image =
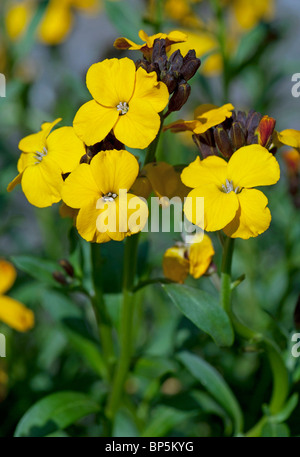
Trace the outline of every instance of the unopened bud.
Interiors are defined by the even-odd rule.
[[[52,274],[53,277],[55,281],[63,285],[67,285],[68,283],[67,279],[65,279],[67,278],[63,275],[64,274],[58,271],[54,271]]]
[[[248,139],[247,143],[249,144],[257,144],[257,142],[255,143],[251,142],[249,143],[249,140],[253,140],[253,138],[255,134],[255,132],[262,118],[262,116],[260,113],[253,111],[255,110],[250,110],[246,120],[246,128],[248,132]]]
[[[229,137],[226,131],[222,127],[216,127],[214,130],[214,136],[215,142],[221,153],[225,158],[230,158],[234,151]]]
[[[59,262],[60,266],[64,269],[68,276],[72,277],[73,279],[74,275],[74,269],[73,267],[68,260],[64,259],[61,259]]]
[[[165,83],[168,88],[168,90],[170,94],[173,93],[177,86],[177,80],[172,73],[164,73],[164,71],[161,75],[161,81]]]
[[[270,144],[275,127],[276,123],[275,119],[265,115],[261,120],[255,132],[258,136],[258,144],[262,145],[262,146],[266,147]]]
[[[152,56],[152,62],[157,64],[159,68],[160,71],[166,70],[167,66],[167,60],[166,49],[165,40],[163,39],[156,39],[154,42]]]
[[[203,134],[193,134],[192,136],[193,140],[197,147],[199,151],[201,156],[203,159],[209,156],[214,155],[218,155],[218,151],[214,140],[214,136],[211,130],[209,130]]]
[[[175,76],[179,77],[180,75],[184,60],[183,61],[183,57],[178,49],[170,56],[169,61],[169,67]]]
[[[195,74],[199,68],[201,64],[201,60],[196,57],[196,55],[195,50],[189,50],[189,51],[183,59],[183,64],[181,68],[181,73],[183,77],[186,81],[190,80]]]
[[[246,145],[246,137],[245,132],[242,126],[239,122],[233,122],[231,128],[229,132],[229,137],[232,143],[233,147],[235,151],[242,147]]]
[[[179,111],[186,102],[188,100],[191,90],[191,88],[189,84],[185,82],[181,82],[178,86],[171,98],[169,104],[168,109],[168,113],[176,111]]]

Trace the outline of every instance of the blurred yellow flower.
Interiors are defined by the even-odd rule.
[[[163,33],[160,33],[150,36],[142,30],[140,30],[138,36],[139,34],[140,39],[144,41],[144,43],[139,45],[128,39],[123,37],[117,38],[114,43],[114,48],[125,50],[125,49],[134,50],[139,50],[143,53],[146,58],[150,58],[153,48],[155,39],[165,39],[166,43],[166,50],[168,51],[171,45],[175,43],[179,43],[187,40],[187,35],[179,31],[173,31],[167,34]]]
[[[62,193],[63,200],[69,207],[79,209],[76,224],[79,234],[87,241],[102,243],[112,240],[121,241],[127,236],[139,232],[145,226],[148,216],[148,208],[146,203],[139,197],[127,192],[132,186],[137,177],[139,170],[138,162],[132,154],[125,150],[113,150],[109,151],[103,151],[94,156],[90,164],[81,164],[65,181]],[[136,212],[139,218],[135,219]]]
[[[186,34],[187,38],[184,43],[176,44],[172,45],[172,52],[178,49],[184,57],[190,49],[194,49],[198,58],[206,57],[203,61],[199,71],[206,76],[213,76],[217,75],[221,73],[223,68],[223,62],[222,57],[219,51],[219,46],[218,41],[215,35],[209,31],[201,30],[199,32],[194,31],[182,30],[182,32]]]
[[[34,326],[34,313],[23,305],[23,304],[12,298],[4,295],[13,285],[16,279],[16,271],[12,264],[4,260],[0,260],[0,320],[17,331],[24,332],[30,329]]]
[[[293,129],[287,129],[280,132],[275,132],[274,142],[277,147],[280,147],[284,145],[289,146],[296,149],[300,152],[300,131]]]
[[[225,3],[232,5],[234,15],[238,23],[243,29],[248,30],[253,28],[262,20],[269,21],[273,19],[275,7],[274,0],[229,0],[225,0]]]
[[[95,13],[99,5],[99,0],[50,0],[46,8],[44,15],[38,28],[38,38],[44,43],[50,45],[55,45],[65,40],[71,29],[73,24],[74,17],[72,9],[77,9],[88,12]],[[22,3],[13,1],[7,12],[5,20],[7,32],[9,36],[12,40],[16,40],[22,38],[34,16],[38,4],[38,0],[24,0]]]
[[[283,153],[283,158],[287,166],[289,174],[292,175],[296,175],[300,173],[300,155],[298,150],[296,149],[292,149],[288,150]]]
[[[78,136],[89,146],[93,145],[103,140],[112,129],[116,138],[129,147],[144,149],[155,139],[160,127],[160,117],[158,113],[164,109],[169,99],[169,93],[165,84],[157,81],[157,76],[155,72],[148,73],[142,68],[136,69],[134,62],[126,57],[121,59],[107,59],[91,66],[87,73],[86,83],[93,99],[82,106],[76,114],[73,125]]]
[[[197,197],[204,197],[204,229],[208,231],[217,231],[223,229],[227,236],[246,239],[257,236],[267,230],[271,221],[271,215],[267,206],[268,200],[264,194],[252,187],[271,185],[276,183],[280,177],[280,169],[277,160],[267,149],[259,145],[250,145],[238,149],[231,157],[228,163],[222,158],[215,156],[210,156],[201,161],[199,157],[183,170],[181,177],[183,182],[194,189],[188,194],[189,199],[185,203],[184,209],[187,219],[196,224],[195,218],[196,214]]]
[[[41,131],[35,134],[32,134],[22,139],[19,144],[19,148],[22,152],[18,164],[19,175],[9,184],[8,191],[13,190],[17,184],[21,183],[23,192],[30,203],[35,206],[40,207],[46,207],[58,202],[61,200],[61,193],[63,182],[63,174],[69,173],[75,169],[79,164],[81,158],[86,152],[84,145],[80,139],[75,135],[73,127],[62,127],[50,133],[53,128],[61,119],[58,119],[51,123],[46,123],[42,124]]]
[[[165,130],[171,129],[172,132],[182,132],[187,130],[191,131],[195,134],[202,134],[211,128],[221,123],[232,116],[232,112],[234,108],[232,104],[228,103],[220,107],[210,104],[205,104],[201,105],[195,110],[194,115],[195,119],[191,121],[178,120],[164,127],[164,131]]]
[[[199,234],[195,235],[192,243],[188,244],[180,243],[170,248],[165,252],[163,260],[163,269],[165,277],[171,280],[179,283],[183,283],[189,274],[196,279],[206,273],[211,263],[213,256],[215,253],[211,239],[208,235],[204,234],[204,236]]]
[[[193,10],[192,5],[198,3],[203,0],[166,0],[164,4],[165,14],[167,17],[172,19],[186,26],[193,27],[199,27],[202,23],[201,19],[197,16]]]

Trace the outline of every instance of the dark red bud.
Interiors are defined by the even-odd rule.
[[[232,144],[228,135],[226,131],[221,127],[216,127],[214,130],[214,136],[215,142],[221,153],[225,158],[230,158],[234,151],[233,148]]]
[[[169,104],[168,109],[168,113],[176,111],[179,111],[186,102],[188,100],[191,90],[191,88],[189,84],[185,82],[181,82],[178,86],[171,98]]]
[[[257,128],[255,133],[258,135],[258,144],[263,145],[261,146],[267,147],[270,142],[275,128],[276,122],[276,120],[270,117],[265,115],[261,120]]]
[[[68,283],[67,279],[66,278],[63,274],[64,273],[62,273],[58,271],[54,271],[52,274],[52,275],[56,282],[60,283],[62,285],[67,285]]]
[[[61,259],[59,262],[60,266],[64,269],[68,276],[72,277],[73,279],[74,275],[74,269],[73,267],[68,260],[64,259]]]
[[[199,68],[201,64],[201,60],[197,58],[196,59],[196,55],[195,50],[190,50],[186,55],[183,60],[183,64],[181,68],[181,73],[183,77],[186,81],[189,81],[195,74]]]

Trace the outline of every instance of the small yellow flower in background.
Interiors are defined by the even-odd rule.
[[[121,59],[107,59],[91,66],[88,71],[86,80],[88,89],[94,99],[84,104],[76,114],[73,125],[78,136],[89,146],[93,145],[103,140],[112,129],[116,138],[129,147],[144,149],[155,139],[160,127],[160,118],[159,114],[167,105],[169,98],[169,93],[165,84],[157,81],[157,76],[155,72],[148,73],[142,68],[136,69],[134,62],[126,57]]]
[[[239,24],[243,29],[248,30],[254,28],[261,20],[269,21],[273,19],[275,7],[274,0],[225,0],[225,3],[232,5],[234,15],[236,19]]]
[[[198,58],[202,58],[203,56],[208,55],[202,63],[201,68],[199,71],[203,74],[208,77],[218,75],[222,72],[223,68],[223,62],[222,57],[219,51],[219,46],[218,41],[215,35],[211,32],[205,30],[197,31],[193,31],[183,30],[187,37],[186,41],[182,43],[173,45],[172,48],[172,52],[178,49],[184,57],[190,49],[194,49]]]
[[[192,244],[177,243],[179,244],[170,248],[165,252],[163,260],[163,269],[165,277],[171,280],[182,284],[189,274],[196,279],[206,273],[211,263],[213,256],[215,253],[211,239],[208,235],[204,234],[204,236],[197,234],[194,237]]]
[[[81,158],[86,152],[84,145],[81,140],[77,137],[72,127],[62,127],[50,133],[53,128],[61,119],[58,119],[51,123],[46,123],[42,124],[41,131],[35,134],[32,134],[22,139],[19,144],[19,148],[22,152],[18,164],[19,175],[9,184],[8,191],[13,190],[17,184],[21,183],[23,192],[30,203],[35,206],[40,207],[47,207],[61,200],[61,193],[63,182],[63,174],[69,173],[75,169],[79,164]]]
[[[16,279],[16,271],[12,264],[4,260],[0,260],[0,320],[17,331],[24,332],[30,329],[34,326],[34,313],[23,305],[23,304],[12,298],[4,295],[13,285]]]
[[[99,4],[99,0],[50,0],[46,8],[45,13],[38,28],[38,38],[44,43],[50,45],[55,45],[65,40],[69,33],[73,25],[74,18],[73,9],[80,9],[81,11],[93,14],[97,11]],[[12,40],[18,40],[24,35],[34,15],[39,2],[35,0],[24,0],[22,3],[13,1],[8,10],[5,18],[7,33]]]
[[[287,151],[286,151],[282,154],[290,175],[296,175],[300,173],[300,155],[298,150],[296,149],[291,149]]]
[[[300,153],[300,131],[293,129],[287,129],[280,132],[275,132],[275,135],[274,142],[276,146],[280,147],[284,145],[289,146],[293,148],[298,150]]]
[[[192,8],[192,4],[198,3],[202,0],[166,0],[164,4],[165,14],[167,17],[172,19],[186,26],[191,27],[198,27],[202,25],[202,21],[194,12]]]
[[[131,193],[126,193],[125,198],[120,191],[129,190],[138,176],[139,166],[135,157],[126,150],[112,150],[99,152],[92,160],[90,164],[81,164],[69,175],[64,184],[62,194],[63,200],[69,207],[79,209],[76,224],[79,234],[86,240],[101,243],[112,240],[121,241],[127,236],[140,231],[146,224],[148,217],[148,207],[144,201]],[[131,219],[137,210],[139,214],[136,222]],[[114,225],[107,219],[115,214]]]
[[[268,200],[262,192],[252,187],[272,185],[280,179],[280,169],[277,160],[267,149],[259,145],[250,145],[241,148],[232,155],[228,163],[220,157],[212,156],[200,161],[199,157],[182,171],[181,179],[185,185],[194,188],[189,194],[190,199],[185,203],[184,210],[186,216],[191,222],[196,223],[195,218],[196,213],[197,197],[204,197],[204,230],[209,231],[223,230],[229,237],[246,239],[257,236],[267,230],[271,221],[271,215],[267,206]]]
[[[169,129],[173,132],[191,131],[195,134],[200,134],[204,133],[211,128],[223,122],[226,118],[230,118],[234,109],[232,104],[228,103],[220,107],[210,104],[204,104],[199,106],[195,111],[194,115],[195,119],[191,121],[178,120],[164,127],[164,131]]]
[[[185,33],[178,31],[173,31],[167,34],[163,33],[160,33],[150,36],[142,30],[140,30],[138,36],[139,34],[140,39],[144,41],[144,43],[139,45],[128,39],[123,37],[117,38],[114,43],[114,48],[125,50],[125,49],[134,50],[140,50],[147,59],[151,57],[155,39],[165,39],[166,43],[166,50],[168,51],[171,45],[185,41],[186,41],[187,37]]]

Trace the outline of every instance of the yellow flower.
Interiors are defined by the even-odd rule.
[[[284,145],[286,145],[296,149],[300,152],[300,131],[293,129],[287,129],[280,132],[275,132],[275,136],[274,141],[276,146],[280,147]]]
[[[92,160],[90,164],[82,164],[66,179],[62,193],[63,200],[69,207],[79,209],[76,224],[79,234],[86,240],[100,243],[112,240],[121,241],[127,236],[139,232],[145,226],[148,216],[148,207],[144,201],[132,194],[127,192],[132,186],[139,172],[139,166],[135,157],[126,150],[113,150],[99,152]]]
[[[24,332],[30,329],[34,326],[34,316],[33,312],[24,306],[24,305],[12,298],[4,295],[14,284],[16,277],[16,271],[12,264],[4,260],[0,260],[0,320],[16,330]]]
[[[144,149],[155,139],[160,127],[160,117],[158,113],[162,111],[168,103],[169,93],[165,84],[157,81],[156,72],[147,73],[142,67],[136,70],[134,62],[127,58],[121,59],[107,59],[91,66],[87,73],[87,86],[94,99],[83,105],[76,114],[73,125],[78,136],[89,146],[93,145],[103,140],[112,128],[116,138],[129,147]]]
[[[185,25],[185,26],[198,27],[202,25],[201,21],[194,12],[192,8],[192,4],[200,2],[202,0],[166,0],[164,4],[165,12],[168,17]]]
[[[173,31],[168,34],[160,33],[150,36],[142,30],[139,30],[139,38],[145,42],[139,45],[128,39],[123,37],[117,38],[114,43],[114,48],[125,50],[125,49],[134,50],[139,50],[143,53],[145,57],[149,58],[151,56],[155,39],[165,39],[166,43],[166,50],[168,51],[171,45],[175,43],[179,43],[187,40],[186,34],[179,31]]]
[[[209,236],[205,234],[203,236],[198,234],[194,236],[193,242],[189,244],[180,243],[170,248],[165,252],[163,260],[163,269],[165,277],[171,280],[179,283],[183,283],[189,274],[196,279],[206,273],[211,263],[213,256],[215,253],[212,242]]]
[[[253,28],[262,20],[269,21],[273,18],[275,9],[274,0],[230,0],[233,8],[234,15],[240,26],[244,29],[248,30]]]
[[[193,32],[186,30],[182,30],[187,36],[187,40],[183,43],[177,44],[172,47],[172,51],[179,49],[182,55],[186,55],[190,49],[194,49],[198,58],[202,58],[203,56],[208,55],[202,63],[199,71],[207,76],[213,76],[217,75],[221,73],[223,68],[223,62],[222,57],[219,51],[219,46],[218,41],[214,34],[208,31],[202,30],[198,32]]]
[[[199,157],[183,170],[181,177],[185,185],[194,188],[189,194],[184,207],[184,212],[189,220],[195,223],[197,197],[204,197],[204,229],[208,231],[215,231],[223,229],[227,236],[246,239],[257,236],[267,230],[271,221],[271,215],[267,206],[268,200],[262,192],[252,187],[276,184],[280,177],[280,169],[276,158],[266,149],[259,145],[250,145],[241,148],[234,153],[228,163],[220,157],[212,156],[200,161]]]
[[[283,158],[287,166],[289,174],[292,176],[300,174],[300,155],[298,150],[296,149],[291,149],[289,150],[284,152],[283,154]]]
[[[50,0],[47,6],[41,22],[38,28],[38,35],[40,40],[44,43],[50,45],[55,45],[65,40],[71,29],[73,24],[74,17],[72,9],[76,8],[93,13],[97,10],[98,0]],[[12,40],[16,40],[22,38],[34,16],[38,3],[36,0],[24,0],[22,3],[16,2],[9,8],[6,17],[6,27],[8,34]]]
[[[23,192],[30,203],[35,206],[40,207],[47,207],[61,200],[61,193],[63,182],[63,174],[70,173],[79,163],[82,156],[86,153],[84,145],[80,139],[75,135],[73,127],[62,127],[50,133],[52,129],[61,119],[58,119],[51,123],[46,123],[42,124],[41,131],[35,134],[30,135],[22,139],[19,144],[19,148],[22,152],[18,164],[19,175],[9,184],[8,191],[13,190],[17,184],[21,183]]]
[[[228,103],[220,107],[210,104],[204,104],[199,106],[195,111],[194,115],[195,119],[191,121],[178,120],[164,127],[164,131],[165,130],[171,129],[172,132],[182,132],[187,130],[191,131],[195,134],[202,134],[211,128],[221,123],[232,116],[232,112],[234,108],[232,104]]]

